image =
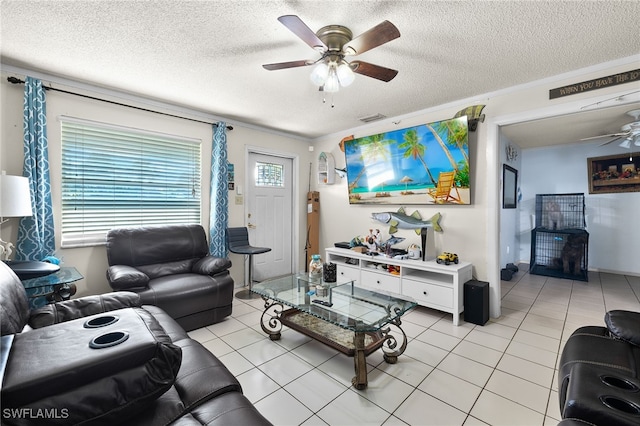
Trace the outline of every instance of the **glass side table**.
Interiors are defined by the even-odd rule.
[[[84,278],[75,267],[61,267],[59,271],[48,275],[30,279],[22,280],[22,283],[26,290],[27,295],[29,299],[29,308],[36,309],[50,303],[70,299],[77,291],[76,285],[73,283]]]

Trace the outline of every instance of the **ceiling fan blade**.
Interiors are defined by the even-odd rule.
[[[604,146],[614,142],[622,138],[623,135],[615,137],[614,138],[599,145],[597,146]]]
[[[400,33],[396,26],[390,22],[385,20],[381,23],[361,34],[344,45],[343,52],[347,55],[357,55],[379,46],[397,38],[400,37]]]
[[[387,82],[391,81],[398,73],[398,71],[377,65],[361,61],[350,61],[350,66],[354,72],[363,75],[377,79],[382,81]]]
[[[311,65],[315,62],[311,60],[299,60],[297,61],[283,62],[279,63],[265,64],[261,66],[267,70],[277,70],[291,68],[306,66]]]
[[[323,41],[296,15],[285,15],[279,17],[278,20],[291,31],[311,47],[322,52],[328,49]]]
[[[629,132],[622,132],[624,133],[619,133],[609,134],[597,136],[589,137],[580,139],[580,141],[586,141],[590,140],[599,139],[610,137],[615,137],[616,139],[622,136],[626,136],[629,135]],[[606,143],[609,143],[613,141],[610,141]]]

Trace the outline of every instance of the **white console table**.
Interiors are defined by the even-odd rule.
[[[459,315],[464,311],[463,296],[463,284],[472,279],[472,264],[468,262],[461,262],[449,265],[439,264],[434,260],[425,261],[408,259],[404,260],[389,258],[382,255],[371,255],[359,253],[353,250],[337,248],[327,248],[325,261],[335,263],[337,267],[338,278],[352,280],[357,286],[375,290],[381,290],[413,297],[419,305],[453,314],[453,324],[457,326],[459,322]],[[392,274],[386,269],[382,269],[381,265],[391,265],[399,267],[399,274]]]

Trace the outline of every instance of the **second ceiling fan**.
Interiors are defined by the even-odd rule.
[[[626,149],[630,148],[632,143],[636,146],[640,146],[640,109],[636,109],[627,112],[626,114],[634,118],[634,121],[621,127],[621,132],[598,136],[580,139],[583,141],[606,138],[612,138],[599,146],[606,145],[619,140],[623,139],[619,146]]]
[[[400,32],[392,23],[386,20],[358,36],[354,38],[350,29],[340,25],[328,25],[314,33],[297,15],[285,15],[277,19],[307,44],[319,52],[321,57],[315,60],[310,59],[268,64],[262,66],[269,71],[298,67],[316,65],[311,74],[311,81],[323,90],[329,92],[337,92],[341,86],[348,86],[353,81],[355,73],[374,78],[389,83],[399,72],[395,70],[358,60],[347,62],[345,58],[349,56],[355,56],[400,37]]]

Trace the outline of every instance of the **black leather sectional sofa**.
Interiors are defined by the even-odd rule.
[[[190,338],[182,327],[169,315],[157,306],[141,305],[139,295],[131,292],[118,292],[69,300],[49,305],[34,311],[29,311],[26,293],[20,281],[9,267],[0,261],[0,323],[2,336],[0,362],[2,379],[0,419],[3,425],[113,425],[120,424],[141,426],[178,425],[270,425],[243,394],[240,383],[218,359],[198,342]]]
[[[558,425],[565,426],[585,425],[598,426],[640,426],[640,313],[620,310],[613,310],[606,313],[605,318],[606,327],[592,326],[581,327],[573,332],[564,346],[559,364],[558,377],[560,411],[563,419]]]

